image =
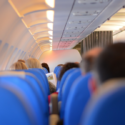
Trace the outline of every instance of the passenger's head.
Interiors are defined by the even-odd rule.
[[[17,62],[13,64],[12,64],[10,68],[12,70],[17,70],[28,69],[26,65],[24,64],[26,63],[21,62]]]
[[[25,61],[21,59],[18,59],[18,62],[22,62],[25,63]]]
[[[48,70],[48,72],[50,72],[50,71],[49,67],[47,63],[43,63],[40,65]]]
[[[59,64],[56,66],[64,66],[64,64]]]
[[[90,50],[83,55],[82,60],[80,64],[80,66],[82,70],[83,74],[85,74],[93,70],[94,64],[97,57],[100,53],[102,50],[102,48],[94,48]]]
[[[103,83],[108,80],[115,78],[120,78],[125,77],[125,43],[115,43],[117,44],[113,44],[107,47],[101,52],[96,61],[95,66],[95,75],[97,79],[98,83],[102,84]]]
[[[28,58],[30,59],[26,60],[26,64],[28,68],[42,68],[40,61],[34,58]]]
[[[66,71],[72,68],[78,68],[79,66],[79,64],[73,63],[69,62],[71,63],[66,63],[62,68],[60,72],[59,79],[60,81],[62,78],[62,77]]]

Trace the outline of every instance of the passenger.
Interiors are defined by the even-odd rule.
[[[70,63],[72,62],[68,63],[64,64],[64,65],[61,70],[59,76],[58,80],[60,81],[62,78],[62,77],[66,71],[72,68],[78,68],[80,66],[78,64],[74,63]],[[50,103],[50,95],[48,98],[48,102]],[[58,92],[54,92],[56,93],[52,93],[54,94],[58,94]],[[58,91],[58,90],[57,89],[57,91]]]
[[[17,62],[13,64],[12,64],[10,68],[12,70],[17,70],[28,69],[26,65],[24,64],[26,63],[21,62]]]
[[[95,48],[94,48],[90,50],[82,56],[82,60],[80,64],[80,67],[82,71],[82,74],[85,75],[90,72],[93,72],[96,59],[100,53],[101,53],[103,49],[98,47],[97,47]],[[95,91],[96,87],[96,83],[94,81],[93,83],[93,79],[89,80],[92,82],[88,83],[90,84],[90,88],[92,92]]]
[[[28,58],[30,59],[26,60],[26,64],[28,68],[38,68],[43,69],[43,68],[40,63],[40,61],[34,58]],[[56,92],[56,88],[55,85],[48,81],[49,85],[50,93]]]
[[[63,68],[61,69],[60,74],[58,79],[60,82],[63,76],[66,71],[72,68],[79,68],[79,64],[69,62],[69,63],[64,64]]]
[[[95,70],[94,75],[95,73],[96,80],[98,84],[102,84],[108,80],[115,78],[121,78],[125,77],[125,43],[116,43],[114,44],[113,44],[107,47],[101,52],[96,61],[95,66]]]
[[[91,94],[91,90],[92,92],[96,89],[96,85],[92,82],[88,82],[91,81],[92,77],[91,72],[93,72],[93,70],[96,59],[102,50],[102,48],[94,48],[92,49],[87,52],[82,56],[82,60],[80,64],[81,69],[82,71],[83,77],[81,76],[75,81],[79,81],[78,83],[73,85],[72,89],[70,89],[70,94],[66,96],[71,99],[70,100],[66,99],[69,101],[65,102],[69,105],[66,105],[66,107],[64,111],[64,124],[69,123],[68,119],[72,120],[72,125],[73,123],[75,124],[79,124],[79,121],[83,111],[84,110],[86,105],[87,105],[88,99],[89,101]],[[73,120],[73,117],[71,115],[72,112],[76,112],[74,113],[78,115],[77,116],[75,120],[74,118]],[[69,108],[69,106],[71,107],[70,111],[66,112],[67,108]],[[83,88],[77,91],[76,90],[75,88]],[[79,98],[77,98],[77,102],[74,98],[76,97],[79,96]],[[59,122],[59,124],[63,123],[63,120]],[[74,107],[78,107],[78,111],[77,108],[72,108]],[[77,103],[74,102],[76,101]],[[73,107],[72,105],[73,103]],[[67,116],[67,120],[66,118]]]
[[[48,70],[48,73],[50,73],[50,71],[49,67],[47,63],[43,63],[40,65]]]
[[[40,61],[34,58],[28,58],[30,59],[26,60],[26,64],[28,68],[38,68],[43,69],[43,68],[40,63]]]
[[[94,48],[92,49],[86,53],[82,56],[82,60],[80,64],[81,69],[83,74],[85,74],[93,70],[94,64],[97,57],[100,53],[102,50],[102,48]]]

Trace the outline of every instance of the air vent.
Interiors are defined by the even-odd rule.
[[[78,3],[81,4],[93,4],[91,5],[99,4],[108,3],[112,1],[113,0],[78,0]]]
[[[76,16],[96,16],[102,11],[100,10],[96,10],[94,11],[90,11],[78,12],[73,12],[73,15]]]

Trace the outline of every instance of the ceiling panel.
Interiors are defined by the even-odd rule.
[[[47,50],[51,49],[56,50],[68,49],[72,48],[77,44],[84,38],[90,34],[96,29],[97,31],[112,30],[116,30],[124,26],[125,24],[125,9],[120,9],[123,8],[125,4],[125,0],[21,0],[17,2],[17,0],[9,0],[10,3],[19,16],[20,18],[28,29],[32,36],[36,41],[42,50]],[[48,45],[43,45],[45,44],[50,44]],[[114,15],[113,17],[111,16]]]
[[[30,27],[29,30],[33,36],[35,33],[41,32],[48,31],[49,31],[53,29],[53,23],[46,23],[44,24],[40,24]]]
[[[46,0],[9,0],[10,3],[20,17],[22,17],[26,14],[34,11],[44,10],[47,9],[45,10],[50,9],[52,8],[48,5]],[[50,0],[52,1],[54,0]]]
[[[53,22],[53,18],[52,20],[49,20],[48,16],[47,18],[47,13],[50,12],[54,15],[54,11],[52,9],[51,11],[49,10],[47,11],[40,11],[31,13],[23,17],[22,20],[26,26],[28,28],[34,25],[39,24],[45,23],[49,23]]]

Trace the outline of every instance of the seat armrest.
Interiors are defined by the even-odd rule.
[[[58,95],[56,94],[51,94],[50,99],[50,114],[59,114],[58,105]]]

